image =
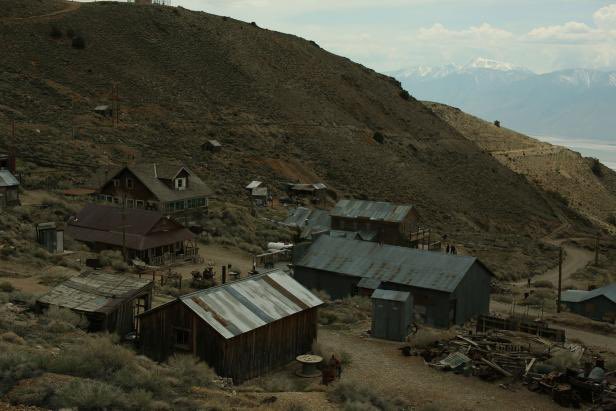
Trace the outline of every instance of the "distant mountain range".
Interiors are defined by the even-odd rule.
[[[616,72],[581,69],[562,70],[544,74],[537,74],[528,69],[511,64],[480,58],[465,65],[452,64],[436,67],[421,66],[390,73],[400,81],[405,89],[418,99],[439,102],[454,106],[489,121],[500,120],[503,126],[532,135],[540,135],[607,140],[616,139]]]

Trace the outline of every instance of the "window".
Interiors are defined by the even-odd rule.
[[[181,191],[186,189],[186,178],[184,177],[180,178],[175,179],[175,189]]]
[[[119,188],[120,186],[120,180],[118,179],[113,179],[113,184],[114,188]]]
[[[130,208],[134,208],[134,200],[132,199],[127,199],[127,207]]]
[[[175,210],[183,210],[184,208],[184,201],[179,201],[175,203]]]
[[[197,199],[198,205],[198,207],[204,207],[206,204],[206,199],[204,198],[199,198]]]
[[[174,327],[175,341],[175,347],[183,349],[189,349],[190,343],[190,332],[188,329],[180,328],[176,327],[175,329]]]
[[[116,197],[113,197],[113,203],[116,204],[120,204],[121,202],[120,198]]]
[[[135,188],[134,187],[134,183],[132,178],[127,177],[126,180],[126,188],[131,189]]]
[[[107,195],[105,199],[107,202],[112,203],[113,199],[113,197],[109,195]]]
[[[143,209],[144,207],[144,201],[140,200],[136,200],[136,207],[139,208]]]

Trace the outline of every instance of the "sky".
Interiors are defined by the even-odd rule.
[[[168,4],[230,17],[249,22],[254,21],[261,27],[293,34],[315,41],[322,47],[382,72],[388,72],[415,66],[432,66],[452,63],[465,64],[479,57],[508,62],[541,73],[568,68],[616,69],[616,1],[586,0],[167,0]]]

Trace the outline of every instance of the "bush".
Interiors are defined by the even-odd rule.
[[[50,37],[57,39],[62,37],[62,31],[55,25],[51,27],[50,32]]]
[[[103,266],[107,266],[112,267],[119,264],[124,262],[123,256],[121,252],[116,250],[104,250],[100,253],[99,258],[100,264]]]
[[[86,44],[85,39],[81,36],[76,36],[72,38],[72,47],[76,49],[84,49],[86,48]]]
[[[118,388],[100,381],[95,381],[87,379],[77,379],[67,384],[61,386],[54,395],[51,400],[51,404],[54,409],[68,408],[87,409],[126,409],[127,400],[125,394]]]
[[[88,325],[88,321],[85,317],[78,314],[69,309],[57,307],[58,306],[50,306],[45,313],[44,316],[51,324],[56,323],[62,323],[70,326],[70,328],[81,328],[85,329]]]
[[[196,358],[190,355],[174,355],[166,362],[173,376],[180,382],[179,386],[188,390],[194,386],[209,387],[213,386],[216,375],[212,369],[206,364],[200,361]]]
[[[591,158],[590,160],[591,164],[591,170],[595,176],[600,177],[604,176],[603,175],[603,171],[602,166],[599,160],[595,158]]]
[[[14,291],[15,291],[15,287],[9,282],[5,281],[4,282],[0,282],[0,291],[3,292],[10,293]]]
[[[371,410],[394,411],[408,407],[404,400],[387,398],[382,396],[374,391],[369,386],[353,381],[346,381],[337,384],[333,390],[329,392],[328,397],[331,401],[342,405],[344,410]]]
[[[409,101],[411,98],[410,94],[405,90],[401,90],[399,94],[401,98],[407,101]]]
[[[377,131],[377,132],[374,133],[373,138],[374,140],[380,144],[384,144],[385,138],[383,134]]]

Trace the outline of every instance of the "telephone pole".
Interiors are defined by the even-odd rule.
[[[557,313],[561,313],[561,302],[562,280],[562,270],[563,254],[563,250],[561,246],[559,249],[559,256],[558,277],[558,288]]]
[[[121,214],[122,218],[122,249],[123,257],[125,262],[128,263],[128,259],[126,247],[126,196],[127,195],[123,194],[122,199],[122,210]]]
[[[595,265],[596,267],[599,263],[599,257],[600,239],[599,234],[598,232],[596,236],[595,247]]]

